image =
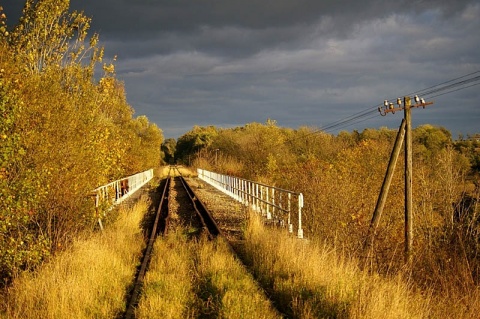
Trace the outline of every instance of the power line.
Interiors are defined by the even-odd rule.
[[[340,121],[339,121],[335,124],[322,127],[320,129],[326,132],[331,132],[336,129],[339,129],[350,126],[357,123],[363,122],[367,120],[377,116],[377,108],[373,108],[366,112],[354,117]]]
[[[475,82],[480,81],[480,76],[476,76],[476,77],[457,82],[452,84],[446,85],[437,89],[432,89],[432,90],[421,93],[421,95],[426,96],[428,96],[435,93],[440,92],[447,90],[451,88],[460,87],[467,84]]]
[[[419,94],[424,95],[426,94],[421,92],[423,92],[434,88],[451,82],[467,77],[468,77],[475,74],[480,73],[480,70],[473,72],[456,78],[440,83],[427,88],[423,89],[419,91],[413,92],[407,95],[412,95]]]
[[[404,96],[410,96],[415,94],[430,98],[436,97],[454,92],[478,85],[480,84],[480,75],[473,77],[470,76],[480,73],[480,70],[470,73],[435,85],[424,89],[407,94]],[[355,124],[363,122],[376,116],[368,116],[375,112],[376,114],[377,109],[380,104],[342,119],[336,121],[327,125],[321,126],[318,131],[329,132],[335,129],[343,128]]]
[[[446,81],[440,83],[405,95],[405,96],[422,95],[423,97],[432,98],[448,94],[475,86],[480,84],[480,75],[470,77],[480,73],[480,70]],[[310,133],[298,138],[303,138],[320,133],[324,133],[333,132],[333,130],[348,127],[369,120],[378,116],[378,107],[383,104],[377,104],[377,105],[370,107],[341,119],[338,120],[326,125],[321,126],[316,130],[315,130]],[[392,98],[389,100],[393,100],[396,98]],[[295,140],[296,138],[290,140]]]
[[[480,82],[472,84],[471,85],[459,88],[449,91],[435,95],[429,97],[432,98],[440,96],[451,93],[462,90],[468,88],[478,85],[480,85]]]

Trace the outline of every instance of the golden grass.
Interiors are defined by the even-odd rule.
[[[196,241],[188,241],[184,230],[179,229],[176,233],[170,234],[162,240],[157,240],[154,251],[154,256],[150,265],[150,269],[145,279],[144,292],[136,312],[137,318],[245,318],[279,318],[260,289],[242,265],[231,254],[226,243],[221,239],[210,241],[203,239]]]
[[[170,170],[170,166],[166,165],[168,166],[162,166],[157,169],[157,175],[160,179],[164,179],[168,177],[169,175]]]
[[[269,301],[257,285],[251,276],[239,261],[232,255],[227,244],[221,237],[212,242],[204,242],[197,251],[197,265],[198,279],[199,283],[197,287],[198,293],[202,298],[204,306],[203,309],[209,315],[213,315],[219,318],[280,318],[280,315],[273,308]]]
[[[139,201],[132,209],[120,209],[119,218],[111,227],[107,227],[104,232],[91,234],[89,239],[75,241],[71,248],[58,254],[50,261],[39,268],[36,272],[23,274],[17,278],[9,289],[5,300],[6,310],[0,317],[11,318],[112,318],[125,309],[125,295],[128,285],[132,282],[139,255],[143,246],[143,237],[139,225],[147,206],[146,201]]]
[[[180,173],[183,177],[189,177],[196,176],[196,171],[195,171],[190,168],[183,166],[179,166],[178,169]]]
[[[423,318],[429,317],[431,302],[429,298],[418,293],[414,293],[401,277],[391,278],[383,278],[360,271],[354,262],[348,260],[334,249],[329,248],[313,242],[293,238],[286,233],[264,229],[258,221],[256,217],[252,217],[246,233],[246,255],[249,260],[253,270],[260,282],[264,285],[283,312],[292,318]]]
[[[430,318],[442,318],[463,319],[480,318],[480,288],[478,286],[467,291],[460,291],[454,287],[448,291],[444,291],[441,295],[437,295],[434,300],[434,306],[432,309]]]
[[[161,167],[157,169],[157,173],[156,173],[159,177],[161,179],[167,178],[171,172],[173,177],[178,176],[179,172],[182,176],[187,177],[196,176],[196,171],[195,171],[191,168],[185,166],[179,165],[181,166],[177,166],[178,171],[176,170],[171,171],[170,168],[171,168],[172,167],[170,165],[162,166]]]
[[[192,288],[194,267],[192,257],[193,251],[193,242],[188,242],[185,237],[179,232],[170,233],[164,238],[158,237],[154,245],[154,253],[150,262],[149,269],[144,279],[144,285],[141,298],[135,313],[137,318],[167,318],[171,319],[176,318],[194,318],[195,309],[194,305],[196,298]]]
[[[459,293],[456,289],[442,296],[415,290],[401,274],[390,278],[360,271],[355,262],[337,250],[318,243],[294,238],[289,234],[264,228],[256,217],[251,217],[246,233],[245,257],[255,276],[272,298],[277,308],[291,318],[475,318],[480,312],[480,289]],[[120,212],[120,218],[102,233],[95,233],[83,240],[77,240],[70,249],[58,254],[34,273],[25,273],[15,280],[3,300],[5,309],[0,318],[113,318],[125,310],[125,294],[132,281],[144,241],[139,225],[148,204],[141,200],[134,208]],[[276,318],[280,317],[250,275],[236,258],[231,255],[227,244],[221,239],[210,241],[205,239],[189,240],[184,229],[180,229],[156,241],[152,262],[145,281],[143,294],[136,313],[138,318]]]

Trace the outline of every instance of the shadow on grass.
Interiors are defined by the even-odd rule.
[[[303,286],[295,282],[296,273],[284,271],[272,273],[263,272],[255,266],[254,257],[250,255],[243,245],[235,245],[234,249],[241,258],[243,263],[259,284],[273,303],[274,307],[287,318],[297,319],[310,318],[349,318],[350,302],[339,300],[335,300],[327,295],[327,286],[318,286],[313,288]]]
[[[198,287],[197,295],[201,303],[197,309],[200,309],[199,313],[198,318],[206,319],[211,318],[219,318],[224,293],[220,289],[214,285],[210,276],[200,279]]]
[[[150,204],[141,222],[140,226],[143,232],[146,243],[150,236],[152,228],[154,223],[157,210],[160,203],[163,189],[167,180],[165,179],[160,181],[159,185],[155,188],[149,189],[148,196],[150,200]]]

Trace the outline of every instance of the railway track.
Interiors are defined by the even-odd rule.
[[[147,235],[147,240],[140,266],[137,269],[136,277],[128,296],[127,305],[125,313],[118,316],[118,318],[135,318],[135,311],[141,296],[145,276],[148,270],[149,264],[152,257],[154,244],[158,236],[166,235],[170,228],[172,231],[175,226],[175,222],[170,223],[170,209],[172,205],[177,205],[182,207],[176,211],[181,211],[179,216],[186,224],[195,225],[191,228],[199,229],[196,233],[203,233],[207,235],[209,239],[213,239],[218,236],[222,236],[222,233],[209,211],[195,193],[192,188],[180,172],[176,166],[170,166],[168,177],[162,181],[157,191],[161,194],[158,200],[158,208],[156,212]],[[231,253],[235,255],[235,251],[229,246]],[[175,203],[171,202],[171,197],[175,197]],[[237,255],[235,258],[241,259]],[[172,196],[171,193],[176,193]]]

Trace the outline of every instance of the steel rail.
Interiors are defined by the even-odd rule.
[[[143,255],[142,261],[132,288],[124,317],[126,319],[135,318],[135,309],[138,303],[145,275],[146,274],[148,265],[152,256],[153,247],[155,240],[159,233],[163,234],[167,231],[168,217],[168,201],[170,185],[172,178],[169,171],[169,175],[165,181],[159,205],[151,231],[148,242]]]
[[[182,184],[190,199],[194,209],[202,223],[208,232],[210,237],[213,238],[217,236],[221,235],[221,231],[208,210],[201,200],[198,197],[182,175],[181,175],[177,167],[177,171],[179,172],[179,178]]]

